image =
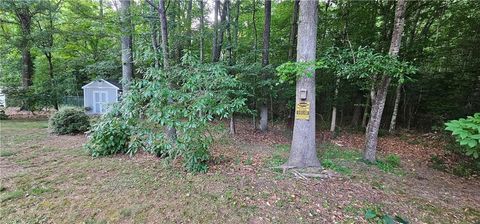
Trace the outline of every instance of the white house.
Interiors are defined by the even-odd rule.
[[[84,105],[87,114],[95,115],[96,114],[103,114],[108,111],[108,106],[114,103],[118,102],[120,96],[122,91],[121,86],[117,81],[111,80],[100,79],[91,82],[87,84],[82,87],[84,94]]]
[[[0,107],[6,107],[6,96],[3,92],[1,88],[0,89]]]

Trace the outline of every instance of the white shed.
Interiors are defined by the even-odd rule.
[[[100,79],[91,82],[87,84],[82,87],[84,94],[84,105],[87,114],[95,115],[96,114],[103,114],[108,111],[108,106],[114,103],[118,102],[120,96],[122,91],[121,86],[117,81],[111,80]]]
[[[2,88],[0,88],[0,107],[6,107],[6,96],[3,92]]]

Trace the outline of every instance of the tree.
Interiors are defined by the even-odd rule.
[[[121,38],[122,58],[122,87],[124,93],[128,92],[128,87],[132,79],[133,69],[132,40],[132,28],[130,10],[130,0],[120,0],[120,8],[121,30],[122,34]]]
[[[319,167],[320,163],[317,157],[315,137],[315,74],[315,70],[313,66],[309,66],[306,70],[307,75],[303,75],[297,79],[296,88],[296,115],[294,125],[292,144],[289,158],[286,164],[289,167]],[[297,55],[297,63],[310,63],[316,60],[317,25],[318,16],[317,8],[318,2],[316,1],[300,1],[300,14],[298,30]],[[304,105],[309,105],[309,109],[307,115],[307,119],[301,119],[298,115],[300,102]]]
[[[298,16],[299,6],[300,0],[294,0],[293,5],[293,11],[291,21],[291,27],[289,39],[290,44],[289,42],[288,60],[291,61],[295,60],[295,48],[297,39],[298,25]]]
[[[270,0],[266,0],[265,3],[264,12],[265,16],[263,36],[262,62],[262,66],[265,67],[269,64],[269,53],[270,35],[271,13],[271,2]],[[268,110],[267,101],[268,100],[264,99],[260,107],[260,130],[264,132],[268,130]],[[267,79],[268,78],[266,73],[265,71],[262,75],[263,80]],[[264,93],[262,94],[266,97],[267,93],[265,92],[269,91],[264,89],[267,87],[263,87]]]
[[[375,83],[373,88],[371,92],[371,99],[372,103],[371,114],[367,128],[366,133],[366,140],[364,152],[363,157],[366,161],[372,162],[376,162],[376,150],[378,138],[378,133],[380,126],[383,110],[385,105],[386,97],[391,79],[390,76],[383,74],[379,79],[378,83]],[[394,24],[391,42],[389,50],[389,54],[394,57],[397,57],[400,49],[402,35],[405,23],[405,14],[406,0],[399,0],[396,6]]]

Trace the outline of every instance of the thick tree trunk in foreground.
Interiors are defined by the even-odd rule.
[[[300,168],[305,167],[319,167],[320,163],[317,157],[315,135],[315,68],[309,68],[307,73],[313,73],[312,77],[303,76],[298,79],[296,85],[296,106],[300,103],[309,103],[308,120],[295,116],[295,119],[291,149],[288,161],[285,165],[291,167],[296,167]],[[300,14],[298,31],[297,54],[297,62],[311,62],[316,60],[317,20],[317,8],[318,2],[311,0],[309,1],[300,1]],[[300,99],[302,90],[307,92],[306,100]]]
[[[376,162],[376,150],[378,137],[378,133],[384,108],[389,84],[390,84],[390,77],[386,75],[383,75],[377,87],[373,89],[372,94],[372,106],[370,119],[367,127],[365,148],[364,150],[363,159],[372,162]],[[395,12],[395,18],[393,31],[389,54],[396,57],[400,49],[402,35],[404,27],[405,21],[405,10],[406,0],[398,0]]]
[[[120,0],[121,26],[121,30],[122,34],[121,38],[122,58],[122,87],[124,93],[128,92],[129,85],[132,79],[133,69],[132,43],[132,28],[130,12],[130,0]]]
[[[396,93],[395,97],[394,108],[391,119],[389,129],[389,133],[393,133],[395,131],[396,125],[396,121],[398,114],[398,109],[401,96],[401,92],[402,84],[398,84],[398,85],[396,89]]]
[[[264,67],[268,65],[269,63],[269,45],[270,35],[271,13],[271,2],[270,0],[266,0],[265,3],[264,12],[265,18],[264,25],[263,38],[262,61],[262,66]],[[265,88],[263,91],[263,96],[265,97],[260,108],[260,125],[259,127],[262,132],[264,132],[268,130],[268,110],[267,101],[265,96],[267,95]],[[267,74],[262,74],[262,79],[267,79]]]
[[[298,16],[299,6],[300,0],[295,0],[293,3],[294,5],[292,17],[291,22],[291,28],[289,40],[290,42],[288,54],[288,59],[289,61],[293,61],[295,58],[295,51],[297,38],[298,24]]]

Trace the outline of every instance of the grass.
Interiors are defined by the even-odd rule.
[[[341,178],[323,180],[311,179],[304,181],[266,169],[284,164],[288,158],[290,146],[286,144],[271,146],[261,146],[262,151],[246,150],[252,145],[247,145],[241,149],[234,145],[239,144],[223,135],[220,144],[230,144],[228,148],[232,154],[218,155],[210,171],[205,174],[188,174],[175,167],[164,165],[161,159],[143,154],[132,158],[125,156],[115,156],[93,159],[80,146],[72,148],[70,140],[76,137],[49,136],[45,121],[20,121],[10,120],[0,122],[1,127],[2,153],[6,152],[7,156],[1,156],[2,169],[8,170],[10,176],[0,178],[0,223],[150,223],[154,222],[177,223],[206,223],[217,222],[240,223],[316,223],[324,221],[329,223],[340,222],[362,222],[365,210],[381,203],[384,214],[405,214],[406,218],[422,214],[418,222],[451,222],[458,218],[448,214],[466,214],[463,221],[467,223],[480,217],[479,211],[465,206],[458,210],[442,207],[438,201],[432,200],[434,207],[414,206],[403,207],[406,202],[401,197],[416,197],[405,185],[406,193],[399,198],[384,195],[385,189],[392,187],[382,177],[388,177],[400,185],[404,185],[403,178],[384,171],[379,166],[369,166],[361,161],[361,154],[358,150],[341,148],[335,145],[320,145],[319,157],[324,167],[340,173]],[[380,160],[394,169],[399,169],[400,160],[391,155]],[[52,139],[57,139],[56,144],[51,144]],[[378,201],[376,195],[383,195]],[[361,193],[358,189],[367,189]],[[49,141],[43,141],[47,136]]]
[[[15,153],[11,151],[7,150],[0,150],[0,157],[8,157],[14,155],[15,155]]]

